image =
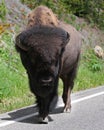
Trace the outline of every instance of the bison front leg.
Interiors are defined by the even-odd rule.
[[[50,108],[51,102],[52,104],[53,99],[57,97],[57,94],[55,93],[53,93],[48,96],[44,98],[37,96],[37,102],[39,109],[39,123],[48,123],[48,116]],[[57,100],[53,103],[56,104]]]
[[[71,92],[71,88],[69,82],[68,80],[67,82],[67,79],[63,81],[64,85],[62,99],[63,97],[63,101],[65,105],[64,104],[64,108],[63,112],[70,112],[71,110],[71,96],[70,98]]]
[[[49,112],[50,102],[49,97],[44,98],[37,96],[37,102],[39,110],[39,123],[48,123],[48,116]]]
[[[62,94],[63,101],[65,105],[64,108],[64,112],[70,112],[71,110],[71,98],[70,94],[71,96],[71,91],[73,88],[74,84],[74,80],[76,76],[76,66],[70,71],[71,72],[66,75],[65,77],[65,74],[62,78],[64,86],[63,91],[63,96]]]

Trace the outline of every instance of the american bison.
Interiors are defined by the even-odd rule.
[[[28,75],[29,83],[31,91],[35,94],[37,100],[37,104],[39,109],[39,122],[46,123],[50,108],[50,106],[54,98],[57,97],[57,93],[59,77],[62,79],[63,83],[63,96],[62,94],[63,101],[65,105],[63,111],[65,112],[70,111],[71,107],[71,101],[70,97],[71,91],[73,87],[80,55],[81,45],[81,39],[78,32],[75,29],[75,28],[69,25],[69,27],[62,23],[61,22],[59,23],[57,19],[54,15],[51,10],[46,7],[42,6],[38,6],[34,11],[29,14],[28,24],[27,29],[20,33],[16,38],[16,43],[15,45],[16,49],[20,54],[21,59],[22,63],[26,70]]]

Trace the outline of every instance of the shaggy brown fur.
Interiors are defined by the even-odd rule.
[[[52,10],[44,6],[38,6],[38,7],[28,14],[28,25],[27,26],[28,28],[33,26],[36,25],[41,25],[54,26],[58,26],[58,21],[57,17],[53,14]]]

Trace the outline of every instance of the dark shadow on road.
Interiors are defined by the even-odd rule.
[[[18,110],[16,110],[12,112],[10,112],[6,115],[10,116],[6,118],[6,117],[1,118],[1,120],[11,121],[15,120],[14,121],[23,123],[38,124],[38,110],[36,105],[29,107]],[[54,109],[49,113],[48,120],[50,121],[48,122],[53,121],[52,117],[49,115],[58,114],[62,113],[63,107],[58,107]],[[35,115],[32,116],[22,120],[20,118],[33,114]],[[19,118],[20,120],[18,120]]]

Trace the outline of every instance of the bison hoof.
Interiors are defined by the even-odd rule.
[[[48,124],[48,118],[47,116],[44,120],[43,117],[39,117],[38,122],[42,124]]]
[[[65,107],[63,111],[65,113],[70,113],[71,112],[71,108],[67,107]]]

